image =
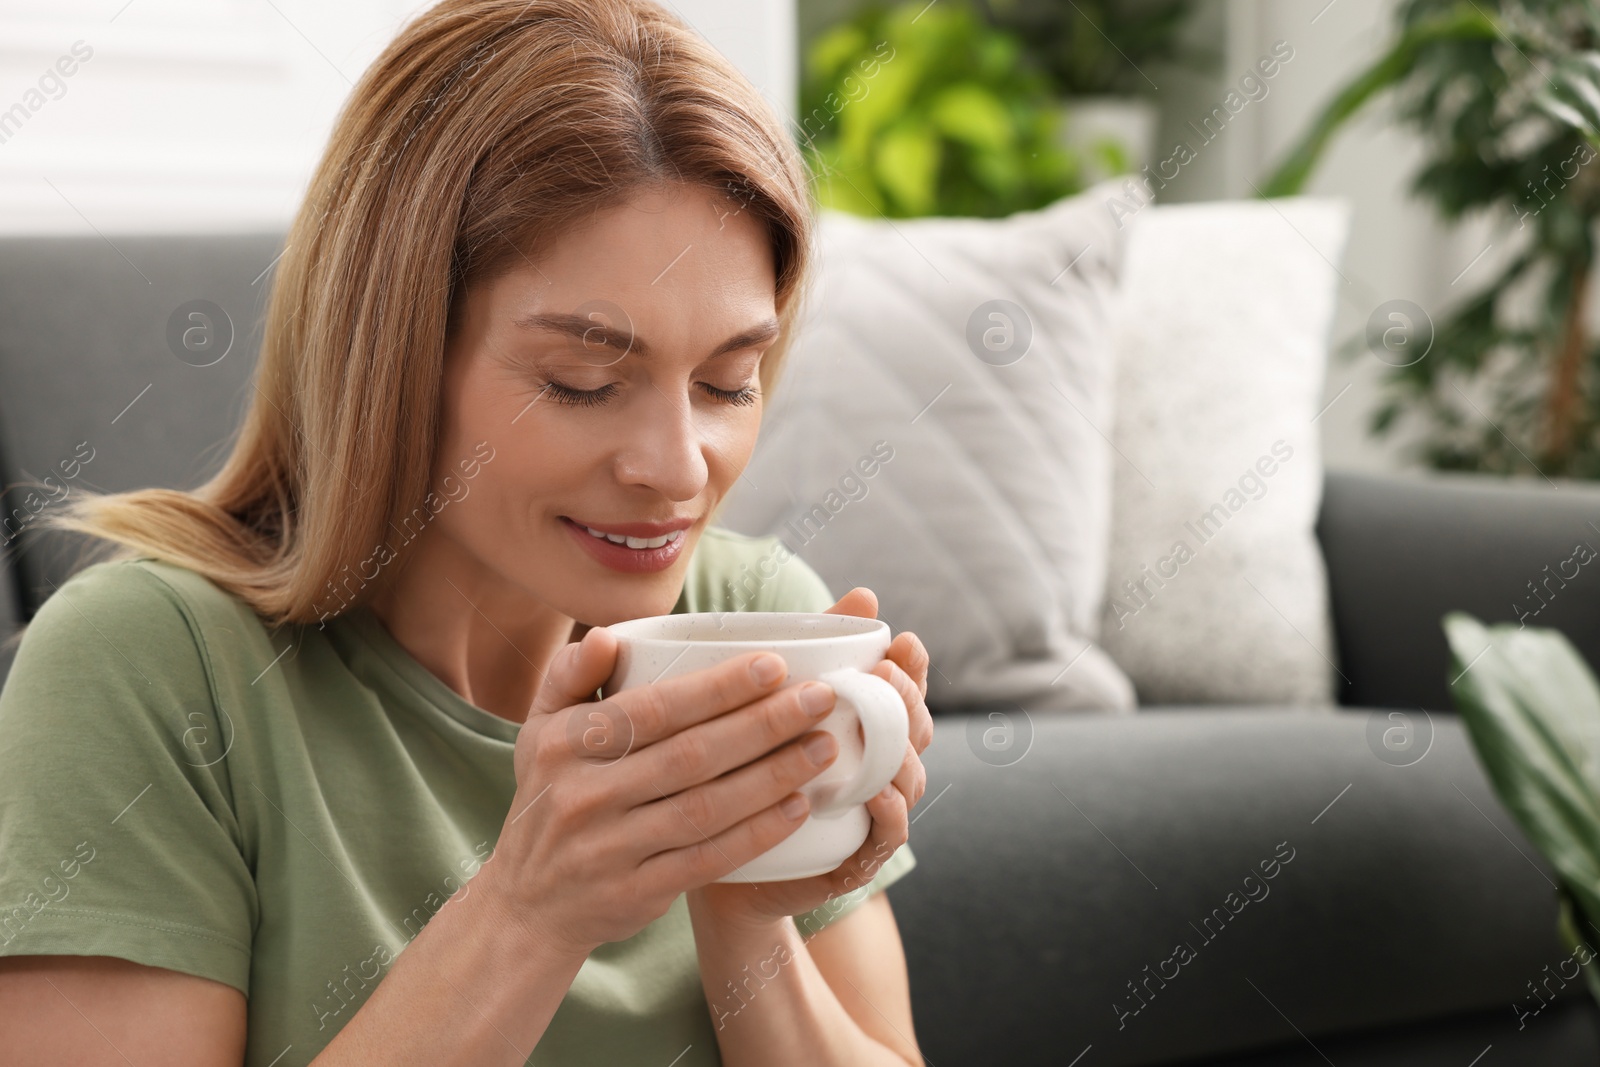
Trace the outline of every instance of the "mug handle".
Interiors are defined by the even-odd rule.
[[[813,811],[813,815],[828,817],[865,803],[891,782],[903,763],[909,736],[909,722],[904,702],[895,687],[880,677],[852,668],[841,668],[821,674],[819,680],[833,687],[837,699],[849,702],[861,723],[864,742],[861,764],[853,778],[842,785],[829,803]]]

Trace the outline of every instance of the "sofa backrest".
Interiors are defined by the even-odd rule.
[[[247,399],[270,277],[268,269],[282,250],[281,233],[209,236],[0,238],[0,484],[6,488],[0,520],[0,548],[15,586],[5,601],[24,620],[74,568],[87,546],[83,538],[37,534],[35,517],[83,488],[114,491],[140,487],[193,487],[216,469]],[[4,614],[0,612],[0,641],[5,637]]]
[[[1462,610],[1487,623],[1511,623],[1560,630],[1600,675],[1600,483],[1567,479],[1513,478],[1462,472],[1393,475],[1335,471],[1327,473],[1317,530],[1327,569],[1338,661],[1346,680],[1339,695],[1341,705],[1429,710],[1452,710],[1451,681],[1456,677],[1440,620],[1448,611]]]

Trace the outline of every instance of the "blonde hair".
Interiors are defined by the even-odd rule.
[[[438,425],[444,350],[465,290],[533,257],[563,229],[649,185],[676,180],[713,186],[766,223],[774,253],[780,339],[763,357],[759,383],[769,400],[796,322],[809,266],[813,203],[799,151],[760,94],[709,44],[652,0],[445,0],[410,22],[361,78],[339,116],[277,264],[250,404],[221,470],[192,492],[155,489],[82,496],[42,522],[112,542],[112,558],[151,556],[194,570],[246,601],[272,625],[325,617],[326,588],[390,537],[390,523],[418,508],[429,489]],[[349,606],[371,595],[364,582]]]

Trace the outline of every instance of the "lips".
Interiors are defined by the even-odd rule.
[[[661,523],[610,524],[592,529],[612,536],[597,536],[586,524],[562,515],[561,522],[589,555],[609,568],[626,573],[647,573],[663,570],[672,565],[682,551],[687,538],[685,532],[694,520],[684,519]]]
[[[604,534],[641,538],[655,538],[675,532],[684,530],[693,525],[695,520],[691,517],[682,517],[672,520],[652,522],[609,523],[593,522],[578,518],[562,516],[568,521],[585,528],[596,530]]]

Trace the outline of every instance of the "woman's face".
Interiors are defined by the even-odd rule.
[[[482,593],[509,611],[526,598],[531,613],[550,608],[592,626],[671,611],[707,517],[736,481],[755,447],[762,415],[758,362],[777,337],[774,261],[764,224],[735,200],[706,186],[674,184],[650,188],[561,236],[542,256],[468,292],[457,331],[446,352],[440,446],[434,462],[434,491],[455,494],[433,521],[433,535],[458,569],[482,579]],[[630,535],[670,529],[676,540],[654,548],[596,538],[585,525]]]

